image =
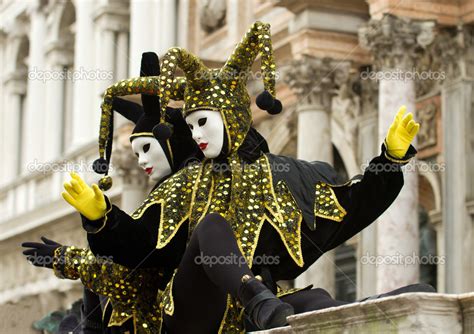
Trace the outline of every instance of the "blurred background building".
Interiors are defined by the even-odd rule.
[[[322,160],[333,164],[342,175],[350,177],[361,172],[371,158],[378,154],[387,129],[400,105],[405,104],[422,125],[417,141],[418,159],[406,167],[404,189],[389,210],[373,224],[345,244],[327,254],[294,282],[298,286],[311,283],[329,290],[337,299],[352,300],[419,281],[431,283],[441,292],[458,293],[474,290],[474,130],[474,2],[470,0],[393,1],[381,0],[126,0],[71,1],[47,0],[17,1],[0,0],[0,273],[0,312],[2,333],[36,333],[31,324],[51,311],[69,307],[81,294],[80,283],[56,279],[50,270],[36,268],[27,263],[21,252],[20,242],[35,240],[44,235],[63,244],[87,245],[78,214],[61,199],[62,183],[69,178],[68,171],[75,170],[90,182],[98,181],[89,164],[96,158],[101,95],[106,87],[118,80],[138,75],[142,51],[154,51],[162,55],[169,47],[176,45],[190,49],[211,66],[221,65],[254,20],[271,22],[274,50],[279,69],[278,94],[284,105],[284,112],[278,116],[270,116],[254,107],[255,126],[265,135],[273,152],[309,160]],[[149,186],[143,172],[138,169],[128,141],[131,125],[123,119],[117,119],[113,172],[115,184],[108,195],[126,211],[132,211],[146,195]],[[249,89],[255,97],[262,89],[260,80],[250,80]]]

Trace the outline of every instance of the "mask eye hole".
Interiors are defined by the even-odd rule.
[[[193,129],[193,125],[192,124],[188,124],[189,127],[192,131]]]
[[[148,143],[149,144],[145,144],[143,147],[143,152],[146,153],[147,153],[150,148],[150,144]]]
[[[207,118],[200,118],[198,121],[198,125],[201,127],[205,125],[207,121]]]

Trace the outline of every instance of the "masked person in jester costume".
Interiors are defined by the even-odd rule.
[[[132,219],[141,219],[154,206],[161,208],[156,220],[159,227],[156,235],[148,234],[149,241],[141,240],[141,244],[152,242],[160,252],[172,244],[183,230],[187,231],[189,241],[183,256],[167,288],[163,299],[164,323],[169,333],[184,333],[239,332],[243,330],[240,314],[243,307],[247,319],[255,328],[263,329],[284,325],[293,308],[283,297],[277,299],[271,284],[277,280],[295,278],[327,251],[341,244],[370,224],[393,202],[403,185],[403,174],[400,168],[417,152],[410,144],[419,129],[411,114],[404,116],[405,109],[401,108],[389,130],[380,156],[374,158],[362,177],[340,184],[333,168],[322,162],[307,162],[260,151],[250,159],[241,153],[251,127],[250,99],[245,86],[248,72],[257,54],[261,55],[265,91],[257,97],[257,105],[273,115],[281,110],[281,104],[275,97],[275,70],[268,24],[255,22],[222,69],[209,69],[195,56],[183,49],[171,48],[163,58],[161,76],[124,80],[107,89],[103,103],[98,165],[103,164],[108,134],[107,120],[110,116],[111,102],[114,96],[142,93],[154,94],[160,97],[162,110],[169,100],[184,96],[183,115],[206,158],[202,163],[183,168],[156,188],[132,215]],[[98,233],[89,234],[89,239],[99,239],[100,234],[118,235],[106,227],[110,217],[99,189],[95,188],[95,197],[82,201],[80,192],[77,197],[81,205],[74,205],[81,213],[93,216]],[[163,118],[153,130],[155,137],[162,141],[169,141],[174,128]],[[254,263],[254,258],[265,255],[279,258],[278,263]],[[185,78],[174,78],[174,72],[178,66],[184,72]],[[127,249],[141,248],[140,243],[130,239]],[[139,232],[142,224],[130,224],[129,229]],[[254,277],[258,274],[264,277],[265,285]],[[225,258],[225,264],[212,261]],[[207,308],[201,307],[204,300]],[[378,168],[380,164],[389,168]]]
[[[161,325],[161,314],[156,296],[160,297],[159,290],[163,290],[177,264],[173,264],[168,268],[162,260],[162,267],[154,267],[153,257],[157,254],[147,254],[143,255],[135,253],[131,258],[120,253],[117,258],[124,263],[130,263],[130,259],[143,256],[140,266],[144,269],[132,269],[100,257],[96,258],[91,250],[62,245],[42,236],[43,243],[26,242],[21,245],[28,249],[23,252],[34,265],[54,269],[54,273],[60,278],[73,279],[80,279],[85,287],[83,299],[81,328],[84,333],[122,333],[127,331],[131,333],[159,333]],[[180,109],[166,108],[166,117],[173,126],[175,130],[169,144],[155,139],[150,131],[160,120],[160,105],[158,96],[142,95],[142,105],[118,98],[114,99],[112,109],[134,123],[135,127],[130,138],[133,151],[137,157],[139,164],[154,182],[156,187],[171,174],[187,164],[201,160],[203,156],[196,143],[192,139],[190,130],[182,117]],[[159,61],[156,54],[151,52],[142,54],[141,76],[152,76],[159,75]],[[182,255],[185,247],[185,241],[181,247],[175,247],[168,257],[171,262]],[[65,186],[70,189],[76,189],[83,181],[72,173],[73,181]],[[111,247],[123,247],[119,240],[104,240]],[[110,146],[113,133],[113,116],[110,120]],[[126,214],[115,207],[117,216]],[[54,260],[52,262],[40,261],[40,257]],[[120,293],[115,293],[116,284],[122,289]],[[144,226],[145,231],[151,226]]]

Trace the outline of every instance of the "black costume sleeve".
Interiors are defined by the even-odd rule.
[[[325,228],[330,234],[325,234],[327,239],[323,246],[324,252],[336,247],[349,239],[361,231],[373,222],[391,205],[398,195],[402,188],[404,183],[403,173],[401,167],[405,164],[415,155],[416,151],[412,145],[403,159],[394,159],[388,155],[384,145],[382,145],[382,152],[380,156],[373,158],[359,182],[351,182],[346,185],[338,187],[332,187],[338,201],[347,213],[341,222],[330,221],[326,220],[324,225],[330,226],[330,230],[325,226]]]
[[[134,219],[115,205],[111,205],[110,201],[106,196],[107,210],[106,216],[102,219],[93,222],[82,216],[83,227],[88,233],[88,237],[89,247],[96,256],[111,256],[114,262],[131,268],[164,267],[171,268],[175,268],[179,260],[178,256],[184,251],[186,238],[181,235],[177,241],[160,250],[156,249],[160,215],[160,204],[154,204],[148,207],[142,216],[138,219]]]

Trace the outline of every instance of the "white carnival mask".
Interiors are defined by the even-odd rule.
[[[216,158],[222,152],[224,141],[224,125],[221,114],[220,112],[211,110],[199,110],[191,113],[185,119],[192,132],[192,137],[198,145],[206,158]]]
[[[152,137],[147,137],[135,137],[131,143],[133,151],[138,158],[138,163],[140,167],[144,169],[147,174],[153,181],[158,182],[172,173],[170,164],[163,149],[158,140]]]

